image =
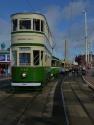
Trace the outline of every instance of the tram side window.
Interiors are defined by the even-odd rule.
[[[30,53],[19,53],[19,64],[22,65],[30,65]]]
[[[40,20],[38,19],[33,19],[33,30],[38,31],[40,31]]]
[[[13,26],[13,31],[17,31],[17,21],[18,23],[17,19],[13,19],[15,20],[12,20]]]
[[[41,62],[43,66],[43,51],[41,51]]]
[[[52,66],[55,66],[55,62],[56,61],[52,60]]]
[[[41,30],[43,33],[44,29],[44,22],[45,21],[41,20]]]
[[[40,61],[40,57],[39,59],[40,55],[39,57],[39,51],[38,50],[34,50],[33,53],[33,64],[35,65],[39,65]]]
[[[43,51],[41,51],[41,60],[43,60]]]
[[[31,29],[31,20],[20,20],[20,29]]]

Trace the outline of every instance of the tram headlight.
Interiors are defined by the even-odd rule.
[[[26,73],[22,73],[22,77],[25,78],[26,77]]]
[[[53,74],[51,72],[51,77],[53,77]]]

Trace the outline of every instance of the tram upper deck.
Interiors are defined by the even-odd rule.
[[[46,43],[46,46],[51,46],[52,44],[51,36],[52,37],[50,32],[49,27],[46,20],[45,16],[41,14],[35,13],[17,13],[12,15],[11,14],[12,26],[11,32],[12,38],[11,36],[12,45],[15,45],[16,44],[17,46],[18,42],[19,44],[22,43],[30,45],[30,43],[44,44],[45,45]]]

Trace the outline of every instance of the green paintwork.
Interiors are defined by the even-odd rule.
[[[61,71],[61,67],[51,67],[51,74],[56,75],[60,73]]]
[[[50,76],[50,67],[12,67],[12,82],[20,83],[21,82],[26,83],[24,82],[28,83],[32,82],[36,83],[39,82],[44,83]],[[22,73],[26,73],[27,75],[24,79],[22,76]]]
[[[44,34],[45,36],[45,33],[43,32],[31,31],[13,31],[15,32],[11,32],[11,34],[22,33],[33,33]]]
[[[15,43],[10,46],[39,46],[44,47],[44,44],[36,43]]]

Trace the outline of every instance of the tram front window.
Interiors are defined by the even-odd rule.
[[[38,19],[33,19],[33,30],[38,31],[40,31],[40,20]]]
[[[20,20],[20,29],[31,29],[31,20]]]
[[[13,29],[11,30],[16,31],[17,31],[17,22],[18,24],[17,19],[14,19],[13,21],[12,19]]]
[[[19,64],[22,65],[30,65],[30,53],[19,53]]]
[[[44,22],[45,21],[41,20],[41,31],[44,32]]]

